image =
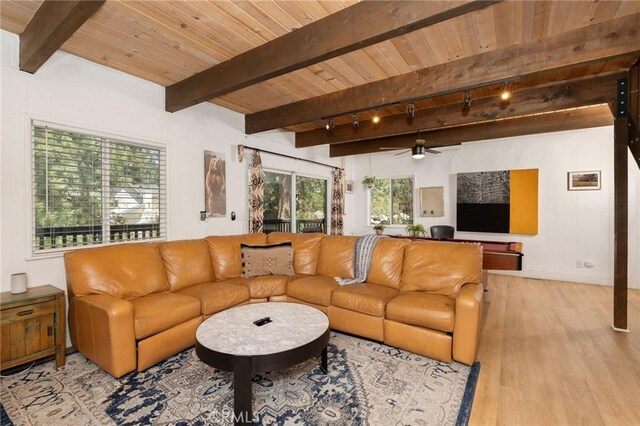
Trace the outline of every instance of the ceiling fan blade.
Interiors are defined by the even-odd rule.
[[[404,155],[404,154],[412,152],[412,149],[405,149],[394,147],[380,147],[377,149],[382,150],[397,150],[402,149],[402,151],[400,151],[394,154],[394,156]],[[435,154],[440,154],[441,152],[434,149],[427,148],[424,150],[428,153]],[[425,141],[424,139],[417,139],[416,141],[416,145],[424,145]]]
[[[382,150],[397,150],[401,149],[402,150],[394,154],[394,156],[402,155],[406,153],[411,151],[411,149],[407,149],[391,147],[380,147],[377,149]]]

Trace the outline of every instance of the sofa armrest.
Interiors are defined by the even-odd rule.
[[[94,294],[86,296],[73,298],[70,303],[69,312],[69,327],[73,345],[84,355],[116,378],[136,369],[136,342],[134,330],[134,319],[133,306],[130,302],[107,295]]]
[[[476,360],[482,311],[484,287],[480,283],[466,283],[460,290],[456,298],[455,313],[455,320],[453,336],[453,358],[457,361],[469,365],[473,364]]]

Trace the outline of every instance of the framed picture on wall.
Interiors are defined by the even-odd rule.
[[[443,186],[438,187],[426,187],[420,188],[420,217],[444,217],[444,195]]]
[[[345,182],[345,193],[350,194],[354,193],[353,192],[353,181],[347,180]]]
[[[601,190],[601,171],[576,171],[574,172],[568,172],[568,183],[567,183],[569,191],[587,190]]]
[[[204,170],[205,204],[206,217],[226,217],[226,163],[224,154],[210,151],[204,151]]]

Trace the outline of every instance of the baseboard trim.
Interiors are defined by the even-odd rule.
[[[588,276],[576,274],[570,274],[552,271],[535,271],[531,270],[517,271],[505,271],[491,270],[490,273],[500,275],[514,276],[526,278],[540,279],[558,281],[564,281],[585,284],[590,284],[606,286],[613,286],[613,277],[597,276]],[[629,289],[640,289],[640,280],[628,280]]]

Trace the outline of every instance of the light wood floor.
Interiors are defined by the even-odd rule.
[[[600,286],[489,275],[489,290],[485,295],[484,319],[478,358],[482,364],[470,421],[470,425],[576,425],[581,424],[640,425],[640,290],[631,290],[629,296],[629,333],[612,332],[612,288]]]

